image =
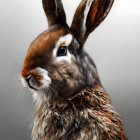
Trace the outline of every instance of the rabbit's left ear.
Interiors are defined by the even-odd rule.
[[[82,0],[82,1],[78,7],[74,16],[73,22],[72,23],[71,30],[76,38],[82,47],[85,42],[89,34],[103,21],[108,14],[112,6],[114,0]]]
[[[66,17],[65,13],[61,0],[42,0],[44,10],[48,20],[48,23],[49,27],[56,24],[63,25],[67,25],[66,22]]]

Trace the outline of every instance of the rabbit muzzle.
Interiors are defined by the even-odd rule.
[[[46,89],[50,86],[51,82],[51,79],[49,75],[48,76],[48,71],[44,69],[37,67],[39,68],[36,68],[32,70],[27,73],[23,72],[22,75],[22,82],[25,87],[28,87],[33,90],[37,90]]]

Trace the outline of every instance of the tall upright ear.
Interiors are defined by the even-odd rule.
[[[63,6],[61,0],[42,0],[44,10],[48,20],[48,23],[49,27],[56,24],[64,25],[68,25],[66,23],[66,17]]]
[[[82,0],[82,1],[78,7],[75,13],[73,21],[71,26],[71,30],[78,41],[82,47],[86,40],[89,34],[103,21],[108,14],[112,6],[114,0]]]

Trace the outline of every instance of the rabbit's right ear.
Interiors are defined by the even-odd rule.
[[[82,1],[78,7],[77,9],[72,23],[71,30],[76,38],[80,44],[81,45],[81,49],[87,38],[90,33],[103,21],[108,14],[112,6],[114,0],[82,0]]]
[[[48,20],[48,23],[49,27],[56,24],[65,25],[63,26],[67,25],[66,22],[66,17],[63,7],[61,0],[42,0],[44,10]]]

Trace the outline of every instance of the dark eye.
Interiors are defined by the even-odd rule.
[[[57,56],[63,56],[67,55],[67,47],[66,46],[63,46],[59,47],[59,48],[57,52]]]

